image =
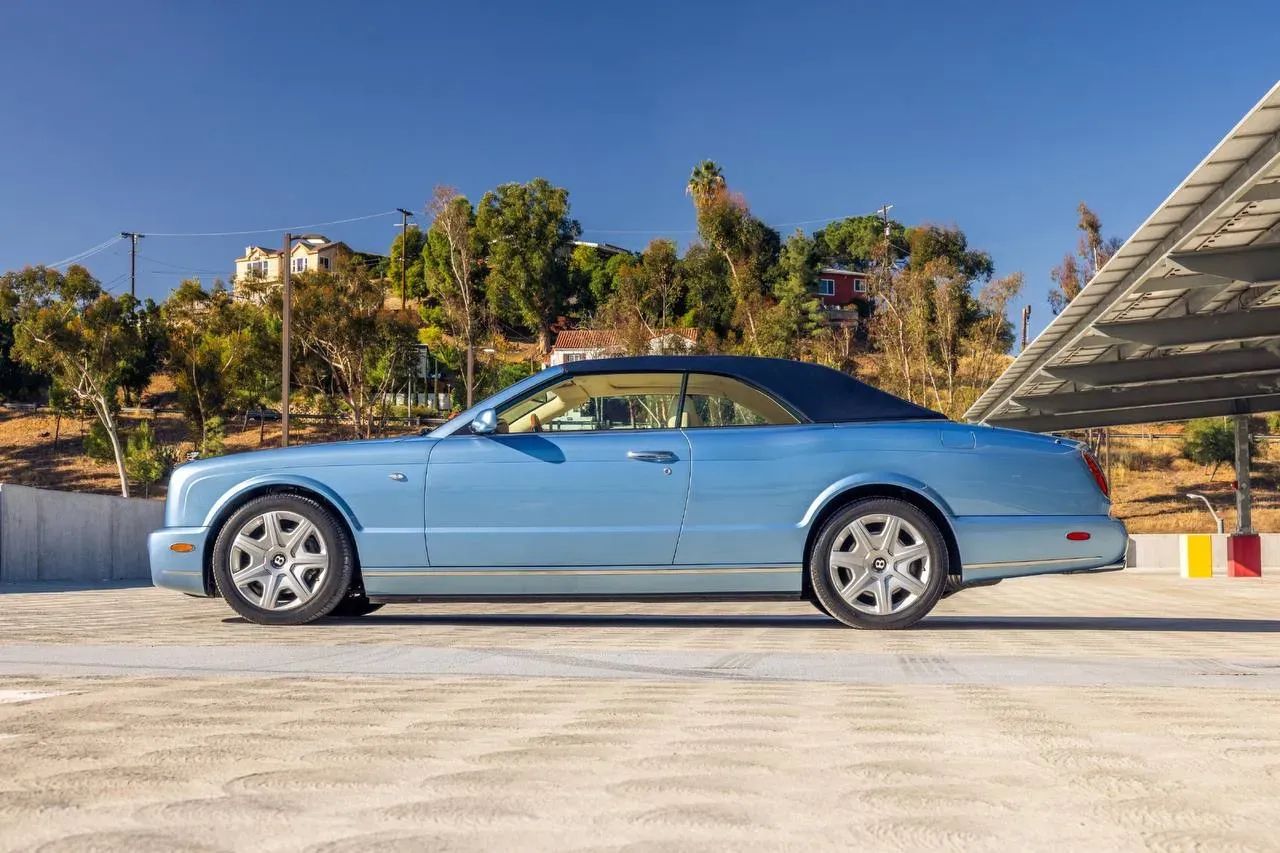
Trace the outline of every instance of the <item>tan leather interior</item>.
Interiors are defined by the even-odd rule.
[[[507,431],[511,433],[539,432],[559,417],[586,404],[589,400],[622,397],[675,397],[679,393],[682,377],[678,373],[650,373],[646,374],[604,374],[575,376],[512,406],[499,416],[510,425]],[[727,399],[758,417],[764,423],[797,423],[798,419],[769,396],[737,380],[711,374],[690,374],[687,387],[687,395]],[[688,399],[681,420],[681,427],[698,427],[706,425]],[[675,427],[675,419],[674,414],[665,420],[668,427]]]

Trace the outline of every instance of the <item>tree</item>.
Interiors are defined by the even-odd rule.
[[[708,331],[721,338],[730,333],[736,306],[733,292],[729,285],[729,273],[728,264],[723,255],[701,243],[694,243],[687,250],[680,263],[678,271],[682,288],[685,292],[687,309],[682,321],[683,325]]]
[[[172,456],[167,448],[159,444],[150,424],[144,423],[129,433],[126,444],[126,470],[130,477],[144,488],[144,497],[149,497],[150,488],[163,479],[172,464]]]
[[[758,355],[762,353],[762,344],[757,319],[769,307],[770,299],[765,289],[767,273],[776,263],[781,243],[778,233],[751,214],[744,197],[730,193],[720,168],[713,161],[707,160],[695,166],[687,185],[687,191],[693,197],[699,234],[703,242],[724,257],[728,267],[731,289],[735,302],[735,321],[745,329],[747,351]]]
[[[1053,314],[1058,314],[1073,300],[1098,271],[1123,244],[1119,238],[1103,238],[1100,218],[1082,201],[1077,208],[1078,216],[1077,229],[1081,232],[1075,254],[1067,253],[1060,264],[1051,271],[1051,278],[1056,286],[1050,291],[1048,298]]]
[[[984,251],[972,249],[968,246],[967,238],[963,231],[954,226],[945,227],[926,223],[906,230],[905,234],[909,264],[912,269],[922,270],[933,261],[942,260],[948,261],[959,275],[971,280],[989,281],[994,273],[994,264],[990,254]]]
[[[164,367],[173,382],[197,446],[202,456],[211,455],[222,437],[210,425],[221,426],[222,418],[233,405],[260,406],[264,402],[256,391],[272,384],[278,389],[278,365],[279,337],[260,304],[251,300],[237,300],[219,284],[207,292],[198,280],[188,280],[181,283],[163,306],[162,315],[168,343]]]
[[[486,282],[488,301],[498,319],[525,326],[535,334],[541,353],[549,352],[551,328],[569,297],[569,262],[572,242],[581,234],[580,225],[569,217],[569,195],[567,190],[552,185],[544,179],[538,178],[525,184],[508,183],[484,194],[479,205],[476,220],[477,231],[487,247],[488,276]]]
[[[1235,457],[1235,440],[1233,424],[1225,418],[1204,418],[1188,422],[1185,429],[1182,447],[1182,452],[1185,457],[1196,463],[1207,467],[1213,466],[1208,478],[1212,479],[1218,468],[1224,464],[1233,465]],[[1256,441],[1251,432],[1250,439],[1249,454],[1252,459],[1257,449]]]
[[[683,299],[683,288],[678,272],[678,256],[676,244],[668,239],[653,239],[640,256],[640,266],[646,291],[646,307],[659,329],[668,329],[675,321],[678,307]]]
[[[160,307],[149,297],[134,313],[141,345],[128,362],[122,365],[120,385],[127,405],[137,406],[141,404],[142,395],[150,383],[152,377],[164,358],[167,346],[165,325],[162,319]]]
[[[395,237],[391,245],[385,272],[392,286],[392,293],[397,296],[404,292],[408,297],[419,297],[426,292],[422,266],[419,262],[426,242],[426,236],[422,230],[415,225],[409,225],[405,231]],[[404,266],[405,273],[402,281],[402,251],[405,255]]]
[[[995,278],[983,285],[977,296],[978,313],[969,326],[965,344],[969,361],[969,397],[959,403],[966,410],[998,377],[1009,363],[1009,353],[1015,340],[1013,325],[1007,317],[1008,307],[1022,290],[1024,278],[1022,273],[1016,272],[1008,276]]]
[[[887,279],[872,283],[877,309],[869,324],[869,341],[879,355],[879,384],[882,388],[955,417],[962,413],[1002,369],[1014,336],[1004,312],[1021,287],[1022,279],[1018,274],[986,283],[975,301],[971,293],[972,281],[950,258],[940,256],[919,269],[909,266],[894,271]]]
[[[606,254],[594,246],[582,244],[574,247],[569,264],[570,292],[569,300],[577,299],[579,312],[588,312],[593,308],[603,306],[613,292],[621,268],[634,260],[634,256],[629,253],[618,253]]]
[[[13,399],[24,399],[34,396],[49,385],[48,380],[17,359],[11,357],[10,353],[14,340],[13,323],[0,317],[0,400]]]
[[[483,244],[477,229],[476,215],[469,200],[450,187],[436,186],[428,210],[433,219],[423,250],[421,266],[428,293],[435,299],[448,329],[465,353],[463,368],[466,404],[472,406],[476,387],[474,351],[486,324],[487,315],[483,285]]]
[[[118,393],[128,365],[134,363],[145,349],[137,300],[128,294],[112,298],[85,268],[73,264],[64,274],[48,267],[29,267],[19,272],[9,272],[0,279],[0,309],[14,326],[13,357],[47,376],[92,408],[108,437],[117,466],[123,496],[130,496],[118,421]]]
[[[833,222],[814,232],[813,239],[819,253],[828,261],[860,269],[868,268],[882,253],[884,240],[884,218],[874,214],[862,215]],[[889,220],[890,231],[889,242],[900,249],[906,246],[905,227],[897,220]]]
[[[812,354],[810,346],[824,329],[821,301],[816,292],[822,263],[821,251],[817,243],[799,230],[783,243],[776,266],[771,273],[773,302],[764,312],[761,327],[761,354],[786,358],[801,357]]]
[[[349,409],[355,438],[371,435],[376,406],[399,376],[397,365],[407,364],[408,354],[416,348],[415,330],[395,312],[384,311],[382,288],[360,264],[347,261],[331,271],[309,271],[298,276],[294,287],[293,328],[302,349],[319,357],[331,372],[334,388],[345,400]]]

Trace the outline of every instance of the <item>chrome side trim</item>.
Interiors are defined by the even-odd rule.
[[[1125,562],[1121,562],[1087,569],[1076,569],[1063,572],[1060,574],[1095,573],[1101,573],[1125,570],[1126,566]]]
[[[779,565],[742,567],[700,567],[678,568],[670,566],[604,569],[586,567],[579,569],[521,569],[517,568],[501,569],[457,569],[390,571],[363,571],[363,577],[393,578],[414,577],[515,577],[538,576],[619,576],[644,575],[751,574],[775,573],[800,571],[802,567],[798,564],[783,564]]]
[[[1016,561],[984,563],[976,564],[966,564],[962,566],[962,570],[981,569],[1015,568],[1025,566],[1054,565],[1101,559],[1099,555],[1056,559],[1047,559]]]

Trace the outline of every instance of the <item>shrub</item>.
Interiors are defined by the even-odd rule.
[[[149,496],[150,487],[163,479],[172,467],[173,455],[170,449],[158,444],[153,430],[149,424],[144,423],[129,434],[126,440],[125,455],[126,472],[129,477],[143,487],[145,496]]]
[[[83,439],[83,445],[84,453],[92,459],[101,462],[115,462],[114,451],[108,434],[105,428],[96,417],[91,423],[90,427]]]
[[[201,458],[221,455],[225,448],[225,424],[222,416],[212,415],[205,419],[203,435],[201,436],[200,451]]]
[[[1185,428],[1182,450],[1184,456],[1196,463],[1213,467],[1214,473],[1221,464],[1233,464],[1235,456],[1234,433],[1234,425],[1230,420],[1223,418],[1207,418],[1189,422]],[[1256,440],[1251,434],[1249,452],[1251,458],[1256,454],[1257,446]]]

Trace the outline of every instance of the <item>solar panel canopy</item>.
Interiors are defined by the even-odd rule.
[[[1231,131],[1117,251],[1069,304],[966,412],[967,420],[1043,432],[1280,410],[1280,82]]]

